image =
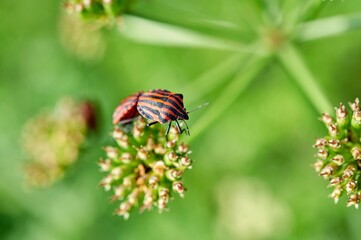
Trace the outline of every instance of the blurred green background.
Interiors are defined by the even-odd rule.
[[[226,86],[238,72],[233,70],[213,82],[213,88],[206,82],[214,77],[213,70],[238,53],[227,50],[191,47],[152,45],[133,40],[113,28],[105,28],[86,41],[83,51],[77,48],[76,29],[72,30],[72,23],[66,22],[59,1],[40,0],[36,2],[21,0],[0,2],[0,188],[0,239],[359,239],[360,211],[346,207],[346,198],[342,198],[336,206],[328,196],[332,190],[326,188],[327,182],[317,175],[312,167],[315,150],[311,147],[317,137],[326,136],[326,130],[318,118],[320,114],[310,99],[276,57],[270,56],[248,85],[228,107],[218,109],[217,101],[227,98]],[[192,132],[198,133],[190,144],[192,148],[193,169],[185,174],[184,181],[188,190],[184,199],[176,198],[170,205],[170,211],[158,215],[156,210],[144,214],[132,213],[128,222],[112,214],[117,205],[109,203],[110,194],[97,186],[103,175],[95,162],[104,154],[100,147],[110,143],[111,115],[120,100],[135,91],[163,88],[184,94],[185,107],[191,109],[205,102],[210,102],[209,106],[191,114],[188,124]],[[100,121],[99,132],[87,141],[76,164],[70,168],[65,177],[50,188],[30,191],[24,188],[22,165],[26,157],[21,149],[19,137],[24,123],[45,108],[51,109],[62,96],[71,96],[77,99],[90,99],[98,103]],[[361,1],[308,1],[297,3],[290,1],[257,1],[231,0],[211,2],[206,0],[190,1],[177,1],[154,0],[141,2],[136,8],[136,12],[157,19],[171,16],[176,24],[191,28],[190,24],[178,24],[186,19],[211,19],[231,23],[229,38],[236,42],[251,43],[258,35],[249,30],[256,25],[262,33],[262,23],[273,18],[266,15],[276,10],[279,23],[291,23],[295,19],[308,20],[361,13]],[[307,41],[293,40],[307,67],[333,105],[360,97],[361,83],[361,31],[351,31],[339,35]],[[214,119],[201,131],[196,130],[210,111]],[[338,27],[332,24],[321,27],[318,31]],[[217,35],[217,31],[198,28],[212,35]],[[238,75],[247,74],[248,68],[240,68]],[[196,81],[204,81],[200,87],[193,87]]]

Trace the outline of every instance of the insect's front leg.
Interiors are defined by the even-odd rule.
[[[181,129],[180,125],[177,119],[175,120],[179,134],[182,134],[185,130],[186,129]]]
[[[166,141],[168,141],[168,135],[171,127],[172,121],[170,121],[166,130],[165,137],[166,135]]]
[[[155,121],[147,124],[148,127],[153,125],[159,122]]]

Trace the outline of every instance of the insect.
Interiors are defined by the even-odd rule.
[[[189,130],[187,125],[185,121],[189,119],[187,111],[184,107],[183,100],[183,95],[181,94],[168,91],[168,90],[157,89],[155,90],[151,90],[147,92],[141,94],[138,99],[137,110],[143,117],[152,121],[147,125],[150,126],[157,123],[164,124],[169,122],[166,132],[167,136],[173,121],[175,121],[178,129],[179,133],[181,133],[186,130],[189,136]],[[187,128],[182,130],[178,121],[178,120],[183,120]]]
[[[116,108],[113,114],[113,124],[123,124],[131,121],[136,117],[140,114],[139,113],[137,109],[138,100],[140,96],[143,92],[138,92],[133,94],[122,100],[120,105]]]

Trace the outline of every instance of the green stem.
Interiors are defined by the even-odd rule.
[[[300,4],[304,4],[306,7],[302,8],[305,10],[299,15],[302,16],[300,20],[300,22],[303,22],[308,21],[312,19],[315,19],[330,2],[331,1],[320,1],[308,0],[306,3],[300,2]]]
[[[312,74],[307,67],[304,61],[299,53],[292,44],[285,44],[284,48],[277,55],[281,63],[293,78],[303,91],[314,106],[319,112],[331,112],[333,108],[326,95],[322,91],[316,80]]]
[[[240,41],[240,30],[233,26],[234,24],[230,23],[226,24],[224,21],[222,26],[216,24],[212,24],[212,21],[207,21],[204,19],[197,19],[186,14],[179,13],[160,6],[154,5],[139,4],[135,6],[127,12],[130,15],[137,17],[171,25],[191,30],[211,36],[230,40],[235,41]],[[233,27],[225,27],[225,25],[228,26],[228,25]]]
[[[169,24],[130,15],[124,15],[118,30],[126,37],[145,43],[166,46],[181,46],[186,47],[209,48],[239,52],[253,52],[255,48],[251,45],[245,45],[235,41],[218,38],[184,28]]]
[[[311,15],[315,15],[315,12],[318,12],[319,6],[323,6],[326,4],[312,0],[303,0],[305,1],[300,1],[295,5],[291,7],[290,5],[288,9],[286,8],[283,9],[284,13],[284,19],[288,19],[283,23],[285,29],[290,32],[293,32],[294,29],[297,28],[298,24],[305,21],[305,18],[309,18]],[[286,1],[286,3],[290,3],[292,6],[292,1]]]
[[[235,54],[230,57],[215,67],[206,72],[193,81],[184,89],[184,93],[187,97],[187,102],[194,104],[199,104],[199,100],[204,98],[204,96],[215,90],[219,85],[224,84],[224,80],[225,81],[238,70],[244,60],[246,55]],[[198,94],[193,94],[195,89],[199,89]]]
[[[267,62],[268,58],[258,56],[254,55],[242,66],[239,72],[236,76],[233,81],[228,84],[221,93],[215,102],[211,102],[207,109],[200,119],[198,119],[196,123],[192,128],[193,130],[188,140],[189,142],[195,139],[205,130],[219,118],[223,115],[226,110],[230,107],[245,90],[247,87],[255,77],[262,69]]]
[[[316,20],[304,23],[305,24],[300,25],[296,38],[301,41],[305,41],[328,37],[341,34],[357,29],[361,29],[361,13],[357,13],[359,14],[332,17],[324,19]]]

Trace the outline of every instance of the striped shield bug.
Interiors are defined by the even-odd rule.
[[[122,100],[120,104],[115,110],[113,114],[113,124],[122,124],[127,123],[131,121],[136,117],[140,114],[139,113],[137,109],[138,100],[142,93],[143,92],[138,92],[134,94],[133,94]]]
[[[147,125],[150,126],[157,123],[164,124],[170,122],[166,131],[166,135],[168,135],[172,122],[175,121],[178,129],[179,133],[182,133],[185,129],[182,130],[178,121],[182,119],[186,126],[187,133],[189,134],[188,126],[184,120],[188,120],[189,119],[187,111],[184,107],[183,100],[183,95],[178,93],[171,92],[167,90],[156,89],[141,94],[138,99],[137,110],[143,117],[152,121]]]

